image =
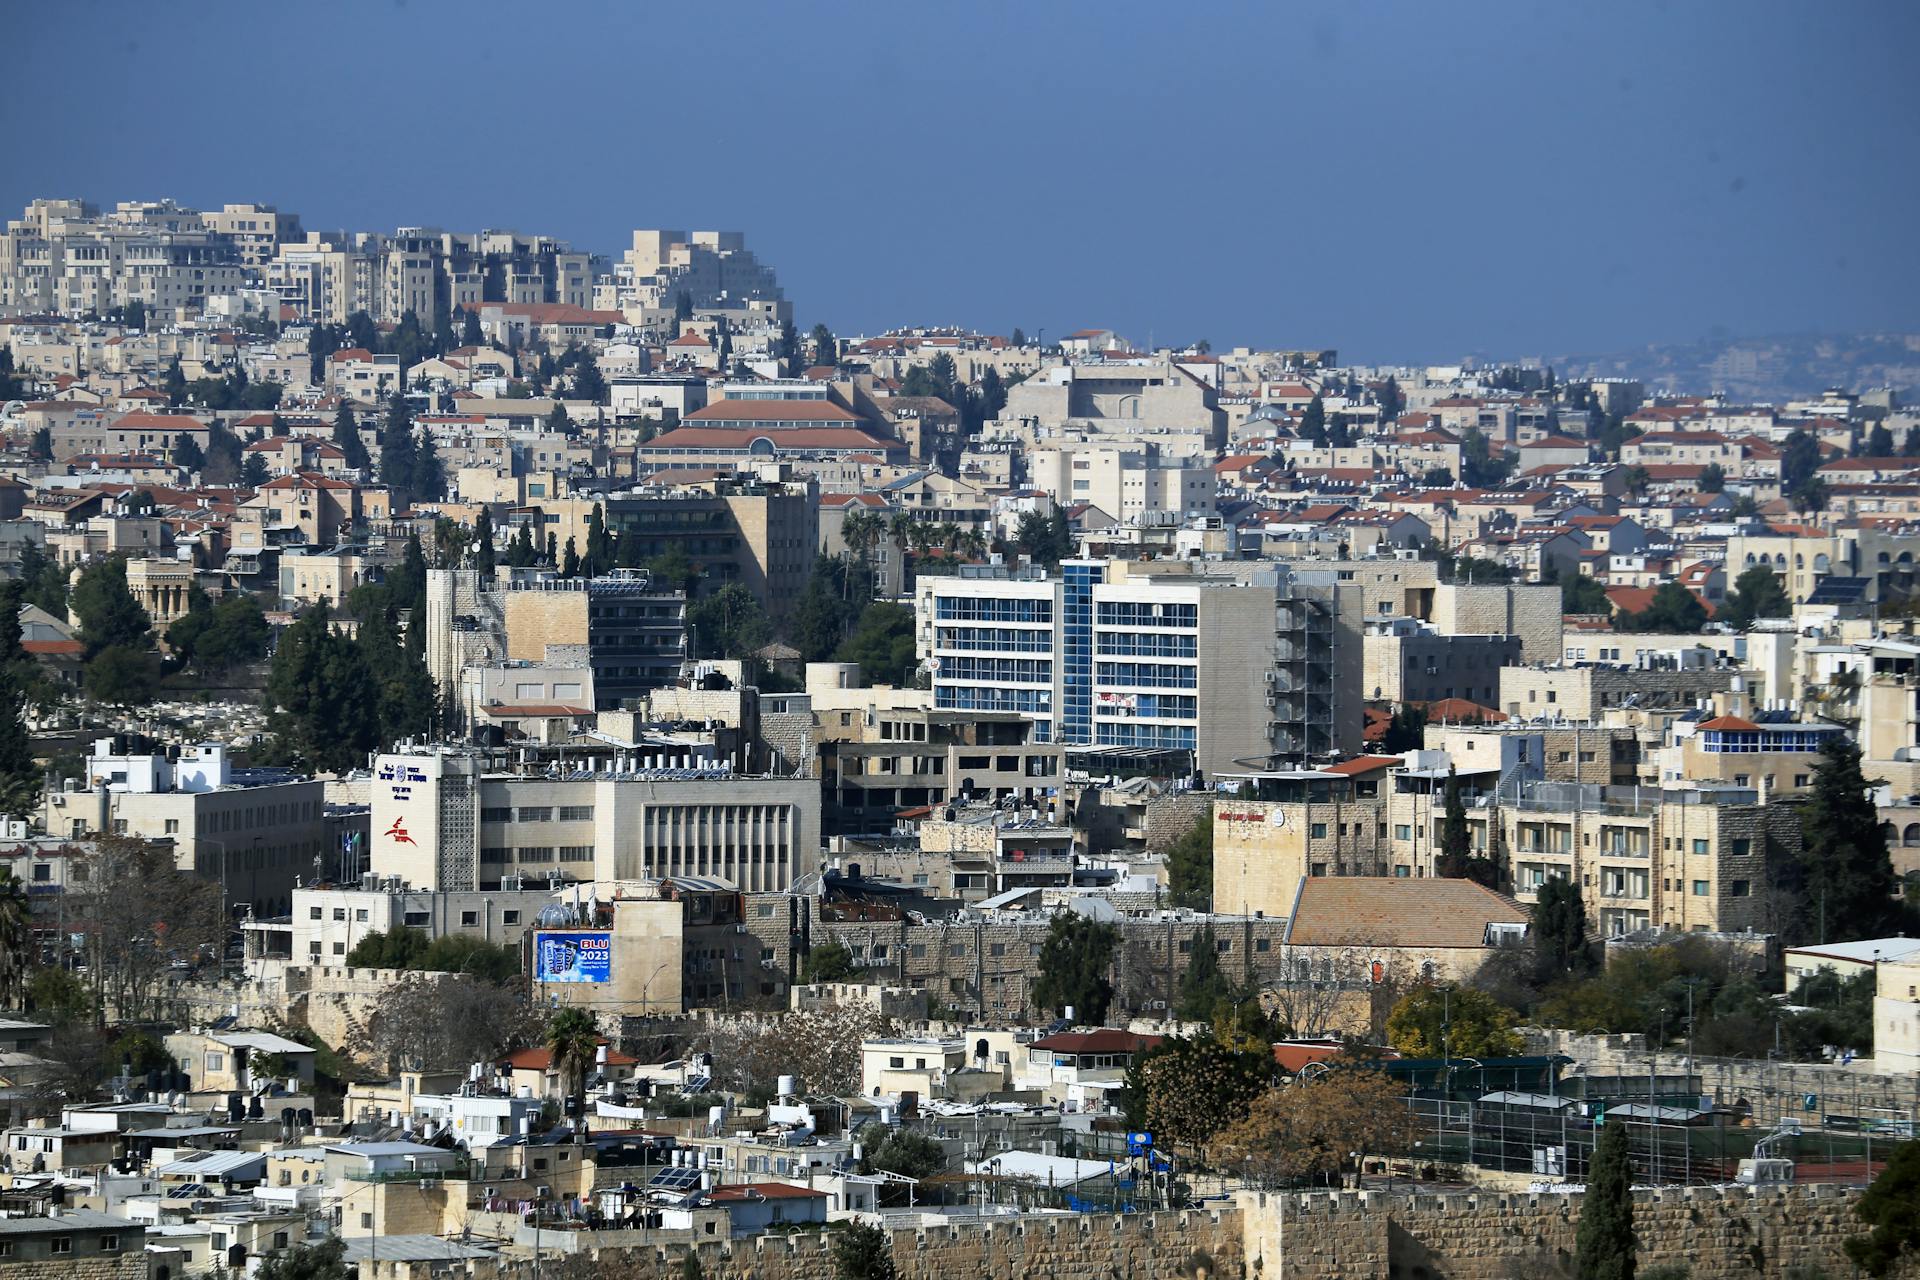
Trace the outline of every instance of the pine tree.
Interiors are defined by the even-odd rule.
[[[257,489],[269,482],[270,478],[266,462],[259,453],[247,453],[243,461],[239,478],[242,485]]]
[[[493,524],[490,509],[482,506],[476,518],[474,562],[483,582],[493,580],[496,564]]]
[[[381,435],[380,479],[390,492],[392,509],[397,512],[408,508],[415,491],[415,471],[418,452],[414,437],[411,413],[403,394],[396,391],[391,397]]]
[[[1315,393],[1303,414],[1300,428],[1298,433],[1299,437],[1307,440],[1317,447],[1324,447],[1329,443],[1324,402],[1320,394]]]
[[[838,362],[837,343],[830,329],[823,323],[817,323],[810,332],[809,338],[812,349],[812,358],[816,366],[835,366]]]
[[[477,347],[482,345],[485,340],[477,310],[473,309],[463,309],[464,315],[461,336],[461,345],[467,347]]]
[[[573,392],[574,398],[600,404],[605,401],[609,390],[592,351],[583,351],[573,374]]]
[[[423,431],[416,452],[414,467],[414,488],[416,496],[425,500],[436,501],[445,497],[447,488],[444,464],[438,453],[437,444],[431,431]]]
[[[1467,824],[1462,789],[1455,769],[1450,765],[1444,791],[1444,812],[1439,844],[1438,875],[1450,878],[1464,878],[1468,873],[1468,864],[1472,855],[1469,829]]]
[[[1037,963],[1038,976],[1031,989],[1035,1005],[1061,1015],[1070,1006],[1077,1022],[1094,1026],[1104,1021],[1114,991],[1108,976],[1117,935],[1112,925],[1096,922],[1073,912],[1061,912],[1053,917]]]
[[[559,576],[566,579],[572,579],[580,576],[581,564],[574,539],[570,537],[566,540]]]
[[[177,465],[189,471],[198,471],[205,463],[204,453],[195,439],[188,432],[181,432],[176,438],[171,451],[171,460]]]
[[[79,634],[88,660],[110,647],[146,648],[150,642],[151,619],[128,588],[124,558],[114,557],[95,562],[84,569],[72,589],[71,609],[79,623]]]
[[[1603,1125],[1593,1151],[1576,1232],[1575,1277],[1579,1280],[1634,1280],[1636,1251],[1628,1137],[1624,1121],[1614,1120]]]
[[[349,469],[364,470],[368,467],[369,459],[365,445],[357,428],[352,410],[343,399],[336,412],[332,440],[344,455],[344,465]]]

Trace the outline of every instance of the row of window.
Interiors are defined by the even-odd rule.
[[[1097,651],[1100,655],[1137,656],[1185,659],[1197,658],[1197,637],[1191,635],[1169,634],[1110,633],[1103,632],[1096,636]]]
[[[973,621],[1003,623],[1052,624],[1052,599],[1002,599],[998,597],[944,596],[935,597],[935,621]]]
[[[1101,627],[1192,628],[1197,627],[1197,605],[1189,603],[1154,604],[1122,601],[1102,601],[1095,604],[1096,623]]]
[[[1151,663],[1099,662],[1096,666],[1096,681],[1104,686],[1183,688],[1190,689],[1197,687],[1197,667]]]
[[[551,806],[522,806],[517,811],[517,821],[524,823],[552,821],[556,819],[556,809]],[[594,805],[564,805],[557,808],[557,820],[562,822],[577,821],[591,821],[594,816]],[[480,818],[483,823],[503,823],[516,821],[516,810],[511,807],[488,807],[481,810]]]
[[[1053,642],[1052,632],[1001,627],[936,627],[935,647],[940,650],[979,651],[999,651],[1051,653]]]
[[[1050,660],[973,657],[949,657],[941,660],[938,676],[942,680],[988,681],[997,683],[1050,684],[1052,679],[1052,664]]]
[[[961,686],[939,683],[935,689],[935,706],[940,709],[1016,712],[1026,714],[1052,714],[1052,694],[1050,689]]]

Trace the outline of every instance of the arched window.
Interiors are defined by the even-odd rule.
[[[1901,845],[1908,847],[1920,846],[1920,823],[1907,824],[1901,836]]]

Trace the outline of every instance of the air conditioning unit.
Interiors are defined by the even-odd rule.
[[[1278,706],[1278,700],[1276,696],[1272,695],[1268,695],[1265,699],[1265,703],[1268,708],[1274,708]]]
[[[760,967],[766,970],[774,970],[777,966],[777,960],[773,959],[764,959],[760,961]]]

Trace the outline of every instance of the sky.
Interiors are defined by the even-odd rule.
[[[779,276],[803,329],[823,320],[843,336],[907,324],[955,324],[995,332],[1113,328],[1136,342],[1334,348],[1366,363],[1590,353],[1729,335],[1919,328],[1920,7],[1907,0],[1608,0],[1596,4],[1336,0],[1332,3],[902,3],[525,3],[338,0],[329,6],[199,0],[190,5],[65,0],[15,9],[0,96],[0,213],[42,196],[268,202],[299,213],[308,229],[517,228],[617,256],[635,227],[736,229]]]

